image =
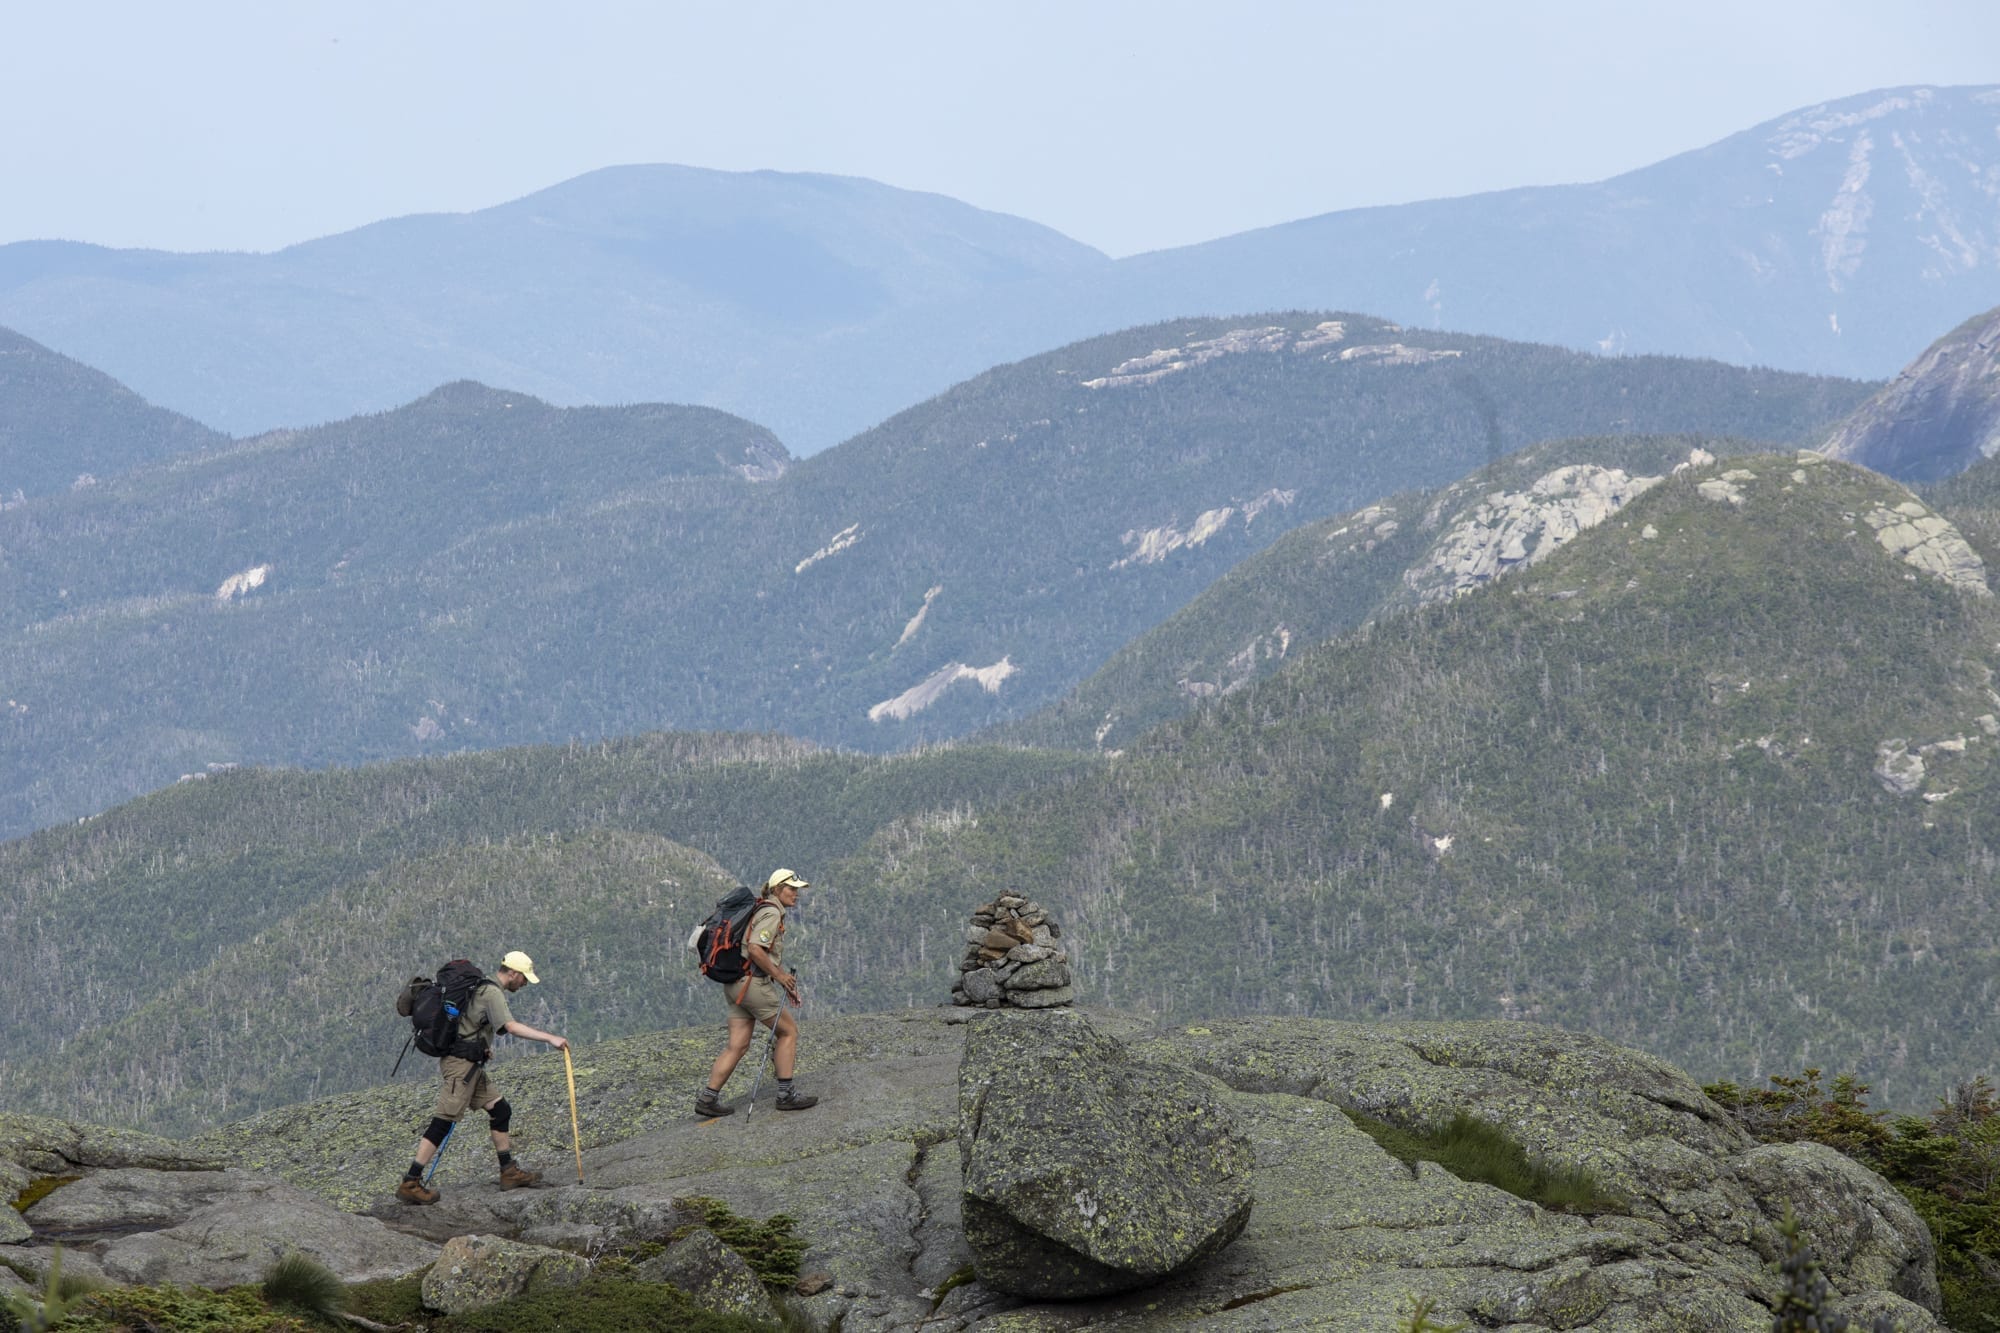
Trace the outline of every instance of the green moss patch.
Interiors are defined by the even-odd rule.
[[[377,1323],[393,1326],[406,1324],[421,1325],[429,1318],[421,1301],[421,1286],[426,1270],[402,1278],[350,1284],[348,1288],[348,1308],[350,1312]]]
[[[24,1212],[56,1189],[79,1180],[80,1176],[44,1176],[32,1181],[20,1191],[12,1202],[12,1207],[19,1212]]]
[[[1622,1202],[1607,1192],[1588,1169],[1551,1163],[1531,1153],[1503,1129],[1460,1110],[1449,1120],[1425,1129],[1408,1129],[1349,1110],[1349,1118],[1389,1153],[1411,1167],[1419,1160],[1435,1162],[1461,1179],[1492,1185],[1554,1211],[1587,1213],[1622,1210]]]

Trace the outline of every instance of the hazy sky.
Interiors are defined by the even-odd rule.
[[[666,4],[480,0],[124,0],[9,5],[0,54],[0,241],[53,237],[178,249],[270,249],[392,215],[490,206],[604,165],[644,162],[861,174],[1038,220],[1118,256],[1333,210],[1519,185],[1599,179],[1705,143],[1799,107],[1888,85],[2000,82],[2000,5],[1988,0],[1708,0],[1470,3],[1000,2]]]

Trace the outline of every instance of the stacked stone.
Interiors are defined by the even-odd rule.
[[[1038,903],[1016,894],[1004,894],[975,910],[965,936],[967,948],[952,996],[956,1005],[995,1008],[1045,1009],[1071,1004],[1075,997],[1067,953],[1060,945],[1061,929]]]

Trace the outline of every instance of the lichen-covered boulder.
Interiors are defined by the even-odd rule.
[[[581,1284],[590,1269],[584,1258],[555,1249],[506,1240],[492,1235],[458,1236],[447,1243],[421,1285],[421,1300],[427,1308],[452,1314],[501,1303],[516,1296],[545,1289],[571,1287]]]
[[[1884,1290],[1934,1311],[1941,1306],[1932,1235],[1909,1202],[1880,1176],[1827,1145],[1805,1142],[1762,1146],[1738,1156],[1734,1170],[1769,1216],[1781,1216],[1789,1207],[1828,1280],[1838,1289],[1854,1291]]]
[[[765,1288],[744,1259],[705,1228],[697,1228],[658,1255],[634,1267],[631,1275],[642,1280],[668,1283],[684,1292],[695,1304],[714,1313],[733,1315],[775,1324],[780,1317]]]
[[[1161,1280],[1219,1251],[1240,1233],[1251,1213],[1252,1148],[1204,1080],[1181,1069],[1139,1061],[1073,1009],[1036,1012],[988,1011],[970,1023],[959,1078],[959,1145],[963,1180],[962,1223],[980,1280],[989,1288],[1029,1297],[1075,1299],[1127,1291]]]
[[[14,1244],[29,1239],[32,1234],[32,1230],[16,1209],[7,1205],[4,1200],[0,1200],[0,1244]]]

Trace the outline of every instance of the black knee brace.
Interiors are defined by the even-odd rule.
[[[488,1110],[491,1131],[503,1133],[507,1132],[511,1119],[511,1108],[507,1100],[503,1097]]]
[[[421,1136],[424,1140],[428,1141],[435,1147],[440,1147],[451,1130],[453,1122],[440,1117],[433,1117]]]

